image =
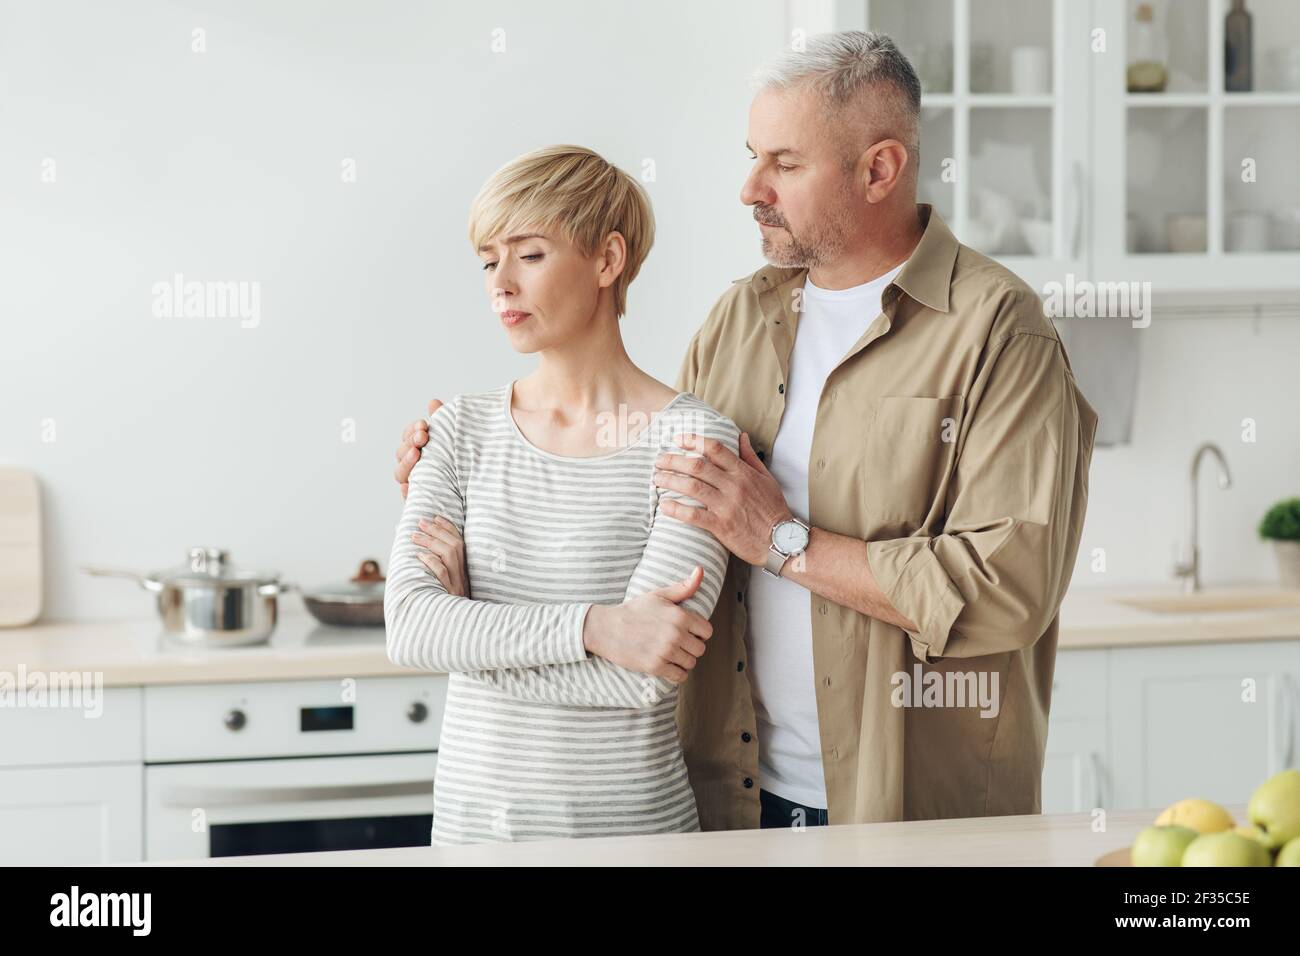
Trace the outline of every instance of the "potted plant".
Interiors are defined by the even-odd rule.
[[[1282,585],[1291,588],[1300,588],[1300,498],[1291,498],[1279,502],[1269,509],[1260,523],[1259,532],[1261,538],[1272,539]]]

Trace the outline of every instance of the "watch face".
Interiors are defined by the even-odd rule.
[[[790,554],[804,550],[808,542],[808,531],[796,522],[787,520],[777,525],[773,533],[773,544],[784,554]]]

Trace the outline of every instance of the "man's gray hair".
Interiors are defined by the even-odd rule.
[[[887,34],[862,31],[841,31],[815,35],[807,40],[803,51],[788,50],[754,73],[752,81],[755,88],[784,90],[807,84],[818,90],[832,115],[857,102],[866,89],[883,84],[892,88],[893,110],[906,129],[897,131],[915,140],[918,131],[921,96],[921,85],[914,68]],[[918,144],[914,141],[905,144],[914,151]]]

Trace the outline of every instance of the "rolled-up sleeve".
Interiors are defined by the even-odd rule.
[[[1082,529],[1095,416],[1081,424],[1079,396],[1060,341],[1052,332],[1032,326],[1010,330],[994,347],[970,390],[958,437],[942,533],[867,542],[868,560],[877,584],[897,610],[919,628],[908,632],[915,657],[926,663],[944,657],[972,657],[1029,647],[1046,631],[1057,614],[1072,573]]]

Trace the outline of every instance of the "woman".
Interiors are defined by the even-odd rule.
[[[676,730],[676,690],[704,650],[726,566],[727,552],[710,533],[667,515],[659,503],[671,497],[697,507],[700,502],[654,486],[656,455],[690,453],[674,436],[695,433],[737,451],[738,427],[689,393],[677,393],[633,365],[619,334],[628,288],[652,245],[654,224],[647,196],[633,179],[586,148],[556,145],[522,156],[493,174],[471,206],[470,241],[483,261],[486,290],[512,348],[539,356],[534,373],[486,392],[458,395],[429,418],[429,439],[413,471],[391,555],[384,603],[389,657],[397,663],[450,674],[434,797],[433,844],[691,831],[700,828]]]

